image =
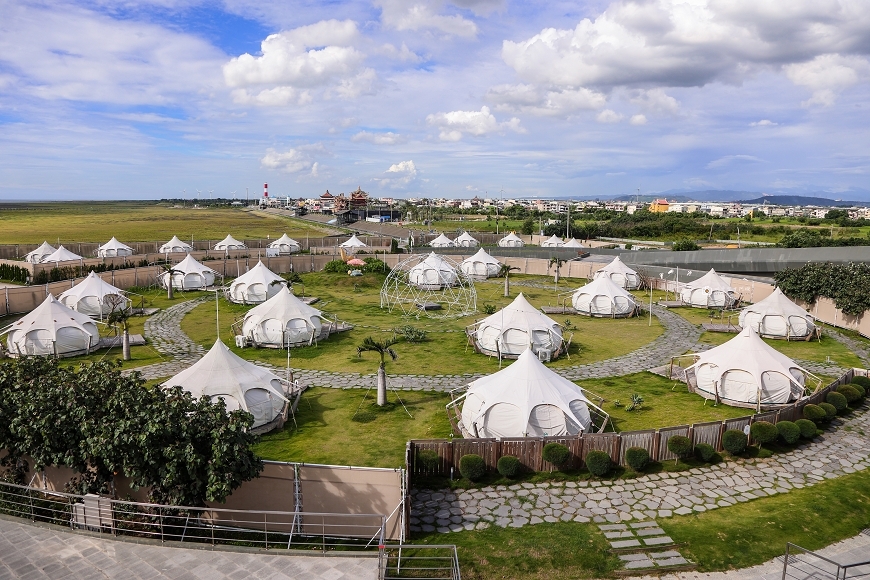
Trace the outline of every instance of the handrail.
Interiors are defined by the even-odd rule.
[[[417,580],[437,578],[452,580],[461,580],[461,572],[456,545],[421,545],[400,543],[380,546],[378,580],[392,579],[411,580]]]
[[[789,564],[793,557],[797,562],[797,556],[791,553],[792,549],[800,550],[803,553],[833,565],[836,568],[833,574],[834,580],[845,580],[848,576],[849,569],[864,566],[870,565],[870,560],[843,564],[813,551],[809,550],[791,542],[787,542],[783,565],[782,580],[786,580],[790,576],[795,578],[799,577],[788,573]],[[813,577],[818,578],[819,573],[830,575],[828,571],[821,567],[808,562],[801,562],[804,564],[814,568]],[[867,573],[863,573],[856,576],[852,576],[852,578],[864,577],[870,575]]]

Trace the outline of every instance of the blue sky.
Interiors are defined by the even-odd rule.
[[[264,181],[276,195],[310,196],[362,188],[376,195],[462,197],[504,190],[506,196],[609,196],[635,192],[722,189],[778,193],[824,192],[842,198],[868,198],[870,159],[870,3],[865,0],[680,0],[557,2],[376,0],[372,2],[303,2],[163,0],[98,0],[74,3],[0,0],[0,199],[122,199],[201,195],[258,194]]]

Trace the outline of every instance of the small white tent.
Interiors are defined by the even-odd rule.
[[[570,238],[564,243],[563,247],[568,248],[584,248],[587,246],[585,246],[576,239],[574,238]]]
[[[204,396],[208,397],[214,402],[222,398],[226,405],[227,411],[242,410],[249,412],[254,416],[254,428],[266,424],[281,416],[288,401],[288,383],[269,371],[242,359],[230,351],[219,339],[205,356],[193,365],[163,383],[164,388],[179,386],[197,398]]]
[[[92,317],[104,316],[117,311],[129,308],[130,302],[122,290],[105,281],[92,271],[85,279],[70,289],[60,294],[58,300],[63,304],[73,310]]]
[[[475,280],[481,280],[498,275],[501,268],[501,263],[482,248],[475,254],[460,263],[460,269]]]
[[[256,265],[247,272],[236,278],[230,285],[226,293],[227,298],[232,302],[244,304],[260,304],[277,294],[282,286],[286,285],[286,281],[266,267],[262,262],[258,261]]]
[[[442,233],[436,238],[432,240],[429,244],[431,247],[438,248],[443,248],[454,247],[454,242],[449,239]]]
[[[301,247],[299,243],[291,238],[285,233],[278,239],[269,244],[269,248],[277,249],[281,255],[297,253],[301,252]]]
[[[408,282],[415,287],[426,290],[437,290],[446,287],[452,286],[457,283],[459,276],[454,266],[442,257],[432,252],[423,260],[411,268],[408,272]]]
[[[731,308],[738,300],[738,296],[732,287],[712,269],[707,274],[694,281],[687,283],[681,291],[680,296],[682,302],[691,306],[703,308]]]
[[[49,295],[42,304],[4,330],[7,335],[7,347],[11,356],[33,355],[40,356],[71,356],[79,354],[86,354],[99,343],[99,333],[95,322],[86,315],[72,310]]]
[[[574,436],[594,429],[590,408],[596,409],[596,414],[607,415],[588,400],[580,387],[549,369],[541,363],[531,350],[526,350],[509,366],[493,374],[478,379],[470,383],[467,392],[450,405],[462,404],[460,427],[464,436],[488,438],[565,436]]]
[[[68,250],[62,245],[51,254],[43,257],[40,263],[63,262],[68,261],[81,260],[82,257]]]
[[[591,282],[575,291],[572,296],[572,304],[578,313],[595,317],[629,317],[635,314],[638,307],[634,297],[625,290],[617,285],[606,276],[602,276],[595,279]]]
[[[551,237],[540,243],[541,247],[564,247],[564,241],[560,238],[553,234]]]
[[[256,346],[262,346],[279,348],[291,346],[310,344],[320,336],[322,328],[322,312],[304,303],[285,287],[280,287],[277,293],[267,301],[253,308],[245,315],[242,326],[242,334]]]
[[[813,317],[805,310],[787,298],[777,286],[770,296],[743,309],[739,318],[740,327],[750,327],[763,337],[794,339],[809,339],[814,335],[816,327]]]
[[[698,353],[696,362],[685,370],[690,390],[706,398],[721,401],[728,405],[757,408],[761,406],[785,404],[804,396],[807,371],[793,361],[764,342],[752,328],[747,327],[726,343],[704,352]]]
[[[354,233],[350,239],[340,244],[339,243],[339,247],[344,249],[347,253],[353,254],[363,249],[368,247],[365,243],[358,239]]]
[[[498,241],[498,247],[523,247],[524,243],[522,239],[515,234],[514,232],[510,232],[507,236]]]
[[[237,250],[247,249],[247,246],[242,242],[237,240],[231,235],[227,235],[223,240],[219,242],[214,246],[214,250],[218,251],[222,251]]]
[[[485,354],[510,358],[518,356],[530,347],[536,355],[541,350],[546,350],[553,354],[559,354],[563,344],[562,329],[558,323],[538,310],[520,293],[511,304],[471,326],[472,336],[478,349]]]
[[[43,258],[48,256],[55,252],[56,249],[44,241],[42,245],[27,254],[24,259],[25,262],[34,263],[41,263]]]
[[[177,236],[173,236],[173,238],[159,248],[159,252],[164,254],[169,253],[189,252],[193,251],[193,247],[180,240]]]
[[[97,253],[97,257],[111,257],[130,256],[134,253],[132,248],[120,242],[113,236],[110,241],[98,248]]]
[[[593,277],[596,279],[600,277],[607,277],[617,285],[627,290],[632,290],[640,287],[640,278],[636,271],[629,267],[617,256],[607,265],[595,272]]]
[[[163,288],[167,288],[171,277],[172,288],[183,290],[202,290],[214,284],[217,273],[213,270],[202,264],[188,254],[186,258],[171,268],[173,271],[170,277],[170,272],[164,272],[158,276],[158,282]]]
[[[462,234],[452,241],[455,247],[479,247],[479,241],[467,232],[463,232]]]

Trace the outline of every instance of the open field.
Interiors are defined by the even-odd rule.
[[[40,243],[46,240],[53,245],[66,242],[107,242],[113,235],[123,242],[148,241],[166,241],[176,234],[180,239],[222,240],[228,233],[239,239],[278,237],[284,232],[293,237],[322,236],[324,232],[308,222],[240,209],[181,208],[152,202],[89,202],[85,203],[61,203],[0,205],[0,244]]]

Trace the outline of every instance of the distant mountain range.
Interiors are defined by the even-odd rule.
[[[771,194],[747,191],[723,190],[706,190],[700,191],[678,190],[670,190],[650,194],[638,195],[627,194],[614,196],[585,196],[578,199],[592,199],[622,201],[629,201],[650,202],[656,199],[665,198],[673,202],[687,202],[691,201],[706,202],[736,202],[750,204],[758,204],[767,203],[773,205],[811,205],[823,207],[847,207],[855,205],[862,206],[870,205],[870,191],[860,190],[854,190],[838,195],[835,200],[834,195],[827,192],[816,192],[805,194],[797,194],[783,193]]]

